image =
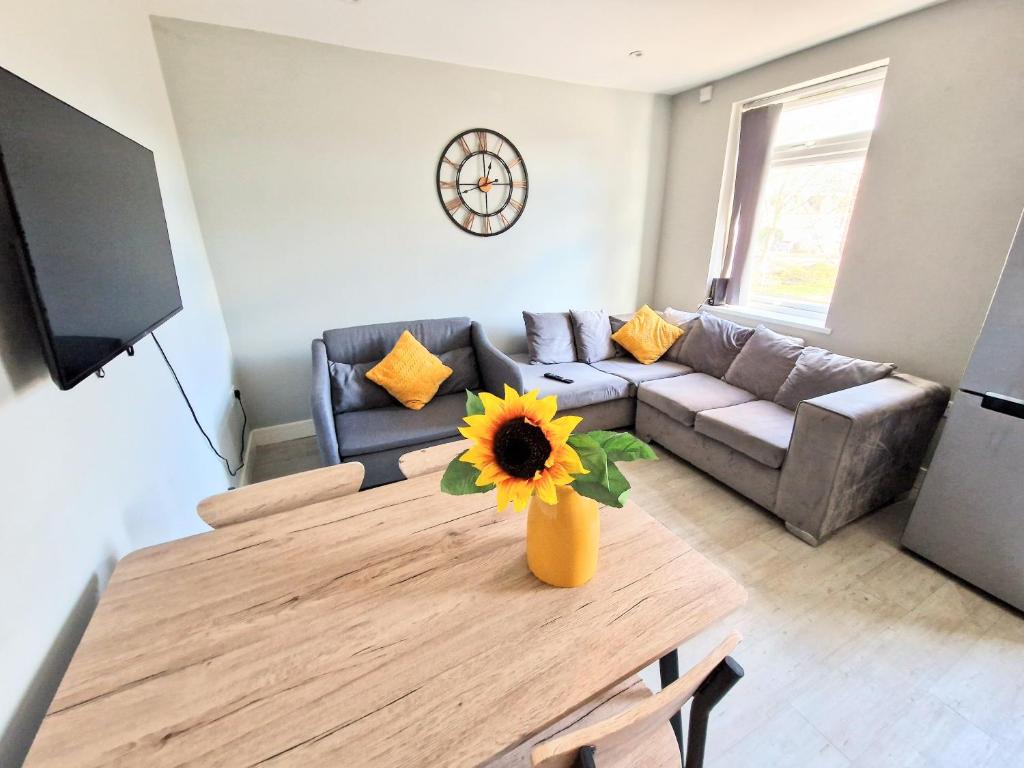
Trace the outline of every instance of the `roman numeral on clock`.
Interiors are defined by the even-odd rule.
[[[462,205],[462,201],[460,197],[456,197],[446,201],[445,206],[449,212],[454,212],[458,210]]]
[[[482,217],[482,230],[484,234],[491,234],[491,224],[490,217]]]
[[[514,199],[510,199],[509,203],[516,211],[517,213],[523,211],[523,203]]]
[[[470,211],[468,211],[462,221],[462,227],[468,230],[471,230],[475,219],[475,214]]]
[[[465,154],[469,155],[472,152],[464,136],[460,136],[458,140]]]
[[[512,183],[512,187],[516,189],[523,189],[527,187],[527,180],[517,180]]]
[[[478,146],[480,150],[486,151],[488,142],[487,141],[487,134],[482,131],[477,133]]]

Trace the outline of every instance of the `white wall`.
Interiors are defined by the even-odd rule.
[[[204,529],[194,512],[197,499],[227,487],[227,478],[199,436],[151,340],[140,341],[135,359],[122,356],[107,366],[105,380],[91,378],[69,392],[60,392],[48,378],[18,267],[8,248],[0,250],[0,600],[0,766],[19,765],[115,561],[130,550]],[[199,230],[147,16],[136,0],[72,3],[57,0],[0,0],[0,64],[154,150],[185,309],[158,332],[205,422],[237,456],[237,446],[227,440],[238,424],[230,419],[230,349]]]
[[[851,355],[896,362],[900,369],[956,386],[980,328],[1024,202],[1024,4],[1018,0],[954,0],[716,82],[712,102],[700,105],[693,90],[673,98],[669,164],[657,274],[657,303],[693,308],[705,295],[732,103],[883,58],[891,59],[877,127],[870,147],[829,318],[832,336],[800,330],[809,342]]]
[[[223,27],[160,18],[154,21],[157,43],[241,381],[249,395],[255,424],[264,425],[309,418],[309,341],[325,329],[383,321],[461,315],[480,320],[500,345],[522,344],[521,311],[604,307],[615,312],[630,309],[651,294],[661,200],[667,98],[584,86],[339,47]],[[526,157],[531,187],[526,211],[510,232],[489,238],[474,237],[455,228],[439,205],[433,181],[440,152],[453,135],[471,127],[488,127],[506,134]]]

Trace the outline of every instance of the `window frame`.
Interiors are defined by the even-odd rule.
[[[744,111],[772,104],[829,99],[840,91],[884,85],[890,60],[884,59],[733,103],[712,253],[709,262],[708,281],[720,275],[727,258],[726,253],[736,176],[740,125]],[[833,302],[823,309],[818,305],[802,305],[798,302],[766,302],[748,300],[745,288],[741,283],[741,304],[720,306],[723,312],[784,324],[805,329],[810,328],[830,333],[827,323]],[[824,158],[839,160],[865,156],[874,130],[830,137],[812,144],[802,143],[773,148],[771,166],[777,165],[776,156],[781,153],[790,155],[783,159],[785,165],[819,162]],[[843,233],[844,251],[847,232]]]

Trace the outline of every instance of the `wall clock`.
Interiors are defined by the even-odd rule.
[[[454,137],[445,148],[438,162],[436,183],[439,200],[450,219],[463,230],[472,234],[485,237],[500,234],[513,226],[522,214],[528,197],[528,176],[525,162],[515,145],[503,135],[491,130],[478,128],[465,131]]]

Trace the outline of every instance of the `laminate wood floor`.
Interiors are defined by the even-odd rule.
[[[705,655],[734,627],[746,638],[735,654],[747,674],[713,714],[708,747],[708,768],[776,768],[814,766],[845,768],[1012,768],[1024,766],[1024,617],[899,547],[898,541],[911,504],[898,502],[845,528],[817,549],[808,546],[786,532],[779,519],[659,448],[660,461],[623,465],[638,504],[708,557],[730,571],[748,589],[749,603],[718,626],[680,649],[684,668]],[[318,466],[314,437],[257,448],[253,476],[263,480]],[[657,680],[656,670],[645,670],[645,680]]]

